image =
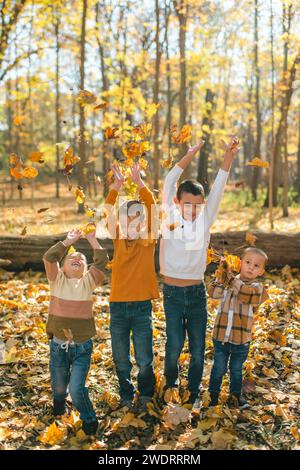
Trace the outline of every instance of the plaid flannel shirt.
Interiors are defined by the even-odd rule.
[[[253,316],[260,304],[267,300],[268,296],[267,292],[261,283],[257,281],[249,282],[243,282],[238,275],[230,281],[228,288],[214,281],[208,287],[208,293],[212,298],[221,300],[214,326],[213,334],[213,338],[224,343],[226,342],[238,345],[251,341],[253,322]]]

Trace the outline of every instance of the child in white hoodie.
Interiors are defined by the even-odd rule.
[[[210,238],[210,229],[216,217],[233,158],[239,150],[237,137],[233,136],[228,144],[223,142],[225,152],[222,164],[206,201],[203,187],[199,182],[191,180],[182,181],[176,189],[177,181],[204,144],[203,141],[194,147],[189,149],[186,155],[171,169],[166,178],[163,189],[163,202],[168,216],[163,220],[162,235],[160,246],[160,271],[164,279],[164,285],[163,290],[167,340],[166,345],[165,366],[166,388],[172,388],[177,386],[179,369],[178,360],[183,348],[186,333],[189,341],[190,361],[188,376],[189,401],[193,406],[199,397],[199,389],[203,371],[207,317],[206,292],[204,282],[204,274],[206,267],[207,250]]]

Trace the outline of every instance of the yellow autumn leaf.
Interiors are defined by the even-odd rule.
[[[33,162],[42,163],[43,161],[42,156],[43,158],[44,152],[34,151],[36,152],[31,152],[29,156],[29,160]]]
[[[256,242],[257,238],[252,232],[249,231],[246,233],[245,240],[248,245],[254,246]]]
[[[76,202],[79,204],[84,204],[85,200],[85,195],[81,187],[77,187],[76,192],[75,190],[75,194]]]
[[[17,116],[13,119],[15,120],[13,121],[16,126],[18,126],[22,124],[26,118],[26,116],[24,115],[19,115],[21,116]]]
[[[89,223],[87,224],[81,228],[81,230],[84,234],[88,234],[93,232],[97,229],[96,228],[95,224],[91,223]]]
[[[181,403],[181,398],[180,400],[179,392],[177,388],[168,388],[165,392],[164,397],[164,401],[167,403]]]
[[[77,100],[81,106],[84,106],[89,104],[93,104],[97,101],[97,97],[91,92],[87,90],[80,90],[77,96]]]
[[[218,418],[208,418],[199,422],[197,427],[202,430],[207,430],[216,425],[218,421]]]
[[[152,103],[147,106],[145,110],[145,114],[149,120],[151,120],[153,116],[157,113],[157,111],[160,106],[160,104],[158,104]]]
[[[267,368],[265,365],[262,369],[263,374],[267,377],[269,378],[273,378],[274,379],[278,377],[278,373],[273,369],[271,368]]]
[[[28,179],[32,179],[36,177],[38,174],[38,170],[36,168],[32,167],[25,167],[22,172],[23,177]]]
[[[60,443],[64,440],[65,436],[65,431],[61,429],[58,428],[55,422],[54,421],[38,438],[40,442],[41,442],[45,445],[48,445],[47,444],[52,446],[56,445]]]
[[[246,163],[247,166],[254,166],[264,168],[269,168],[269,163],[261,160],[260,158],[256,157],[255,156],[252,160]]]

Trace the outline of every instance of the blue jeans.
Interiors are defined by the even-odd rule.
[[[230,377],[230,393],[236,395],[240,395],[242,388],[242,373],[243,365],[247,358],[249,352],[250,342],[244,344],[238,345],[227,343],[223,343],[214,339],[213,338],[214,348],[214,361],[210,378],[209,391],[215,393],[219,393],[220,391],[223,378],[227,371],[229,365]]]
[[[135,388],[131,380],[131,375],[132,365],[130,351],[130,337],[132,333],[135,357],[139,370],[137,379],[140,396],[152,397],[154,393],[155,379],[153,365],[153,346],[152,323],[152,305],[150,300],[145,301],[121,302],[110,302],[110,330],[111,336],[113,357],[119,382],[121,400],[132,400],[135,392]]]
[[[188,375],[188,388],[191,394],[198,395],[200,384],[202,377],[204,364],[205,342],[207,319],[207,312],[206,291],[204,283],[200,283],[202,284],[183,287],[172,286],[165,284],[163,288],[164,300],[164,307],[166,319],[166,331],[167,337],[165,363],[165,374],[168,387],[175,387],[178,383],[179,366],[178,360],[184,345],[185,338],[187,333],[189,343],[190,361]]]
[[[53,341],[53,338],[50,343],[50,365],[51,385],[54,399],[60,401],[64,401],[69,391],[74,405],[80,414],[80,419],[87,422],[91,422],[97,420],[93,407],[89,398],[88,390],[85,386],[86,378],[90,367],[91,355],[93,347],[92,339],[82,344],[69,344],[68,350],[62,349],[60,344]]]

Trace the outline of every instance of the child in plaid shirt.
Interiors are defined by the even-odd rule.
[[[247,358],[250,345],[254,311],[267,299],[268,295],[262,283],[256,279],[264,273],[267,256],[265,252],[255,246],[244,249],[241,259],[241,267],[240,274],[236,276],[228,276],[228,281],[223,284],[215,281],[208,286],[208,294],[215,299],[222,299],[215,322],[213,333],[213,339],[215,354],[210,378],[209,389],[211,400],[211,406],[217,405],[223,377],[227,371],[229,362],[230,378],[230,394],[229,405],[245,408],[250,406],[242,395],[242,373],[243,365]]]

